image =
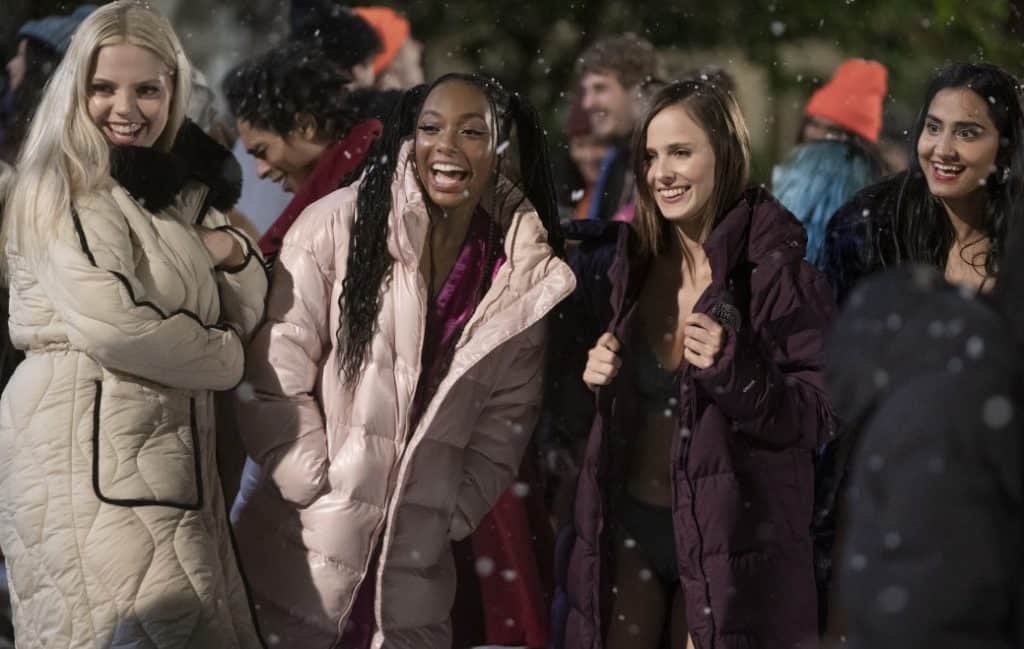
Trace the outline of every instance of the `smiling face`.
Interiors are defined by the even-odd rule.
[[[581,79],[581,104],[583,109],[589,116],[593,134],[601,138],[625,137],[634,129],[634,94],[624,87],[615,75],[610,73],[588,72]]]
[[[104,46],[98,51],[88,90],[88,109],[90,117],[111,144],[150,147],[157,141],[167,125],[172,95],[171,75],[156,54],[142,47],[124,43]]]
[[[257,174],[262,178],[281,183],[285,192],[295,193],[305,182],[328,144],[315,137],[315,128],[297,128],[287,135],[283,136],[273,131],[260,128],[245,120],[237,120],[237,125],[240,139],[249,154],[255,158]]]
[[[662,215],[671,222],[693,222],[702,218],[715,190],[715,154],[706,132],[690,115],[682,105],[674,104],[661,111],[650,120],[646,135],[647,185]]]
[[[950,200],[962,199],[982,190],[988,178],[995,168],[1000,136],[984,99],[968,88],[947,88],[936,93],[929,106],[924,126],[917,144],[918,159],[931,193],[938,198]]]
[[[429,199],[448,213],[469,213],[477,205],[492,176],[496,162],[494,135],[496,130],[495,119],[484,91],[475,85],[456,80],[443,83],[432,90],[425,101],[418,120],[415,141],[415,158],[419,179]]]

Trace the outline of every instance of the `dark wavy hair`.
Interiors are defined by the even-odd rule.
[[[332,62],[348,71],[354,66],[363,63],[380,52],[383,46],[380,37],[374,28],[363,18],[335,0],[317,0],[307,3],[306,7],[294,16],[290,41],[308,46],[314,46],[323,51]]]
[[[898,197],[893,233],[898,240],[897,248],[904,260],[944,268],[956,234],[941,203],[930,193],[916,150],[932,100],[943,89],[967,88],[983,99],[999,132],[999,147],[996,158],[996,168],[984,186],[987,196],[984,229],[991,245],[984,262],[985,275],[996,277],[1003,256],[1009,229],[1019,227],[1024,217],[1024,115],[1020,101],[1020,86],[1013,76],[993,65],[976,63],[957,63],[939,70],[933,77],[928,87],[910,139],[911,165],[903,180]],[[975,265],[972,260],[964,259],[968,264]]]
[[[349,101],[348,72],[330,61],[320,50],[296,43],[275,48],[260,56],[243,63],[230,72],[223,82],[222,87],[230,110],[236,119],[248,122],[258,128],[272,131],[285,137],[296,128],[296,116],[301,113],[314,117],[318,134],[332,141],[342,140],[358,119]]]
[[[491,216],[496,218],[525,199],[530,201],[548,232],[549,244],[558,256],[562,255],[554,187],[551,177],[545,133],[537,112],[523,95],[508,92],[495,78],[479,74],[445,74],[429,85],[420,85],[404,93],[385,126],[384,133],[368,157],[370,161],[359,185],[356,217],[349,244],[347,271],[339,298],[340,313],[337,342],[340,352],[340,370],[347,385],[355,382],[363,365],[375,328],[381,304],[381,287],[387,279],[394,261],[387,248],[389,214],[392,208],[392,184],[397,174],[405,172],[397,166],[402,144],[413,137],[423,103],[433,89],[450,82],[461,82],[475,86],[485,93],[494,116],[495,132],[491,135],[498,150],[497,175],[508,180],[507,191],[496,191]],[[515,147],[506,147],[503,143],[515,141]]]

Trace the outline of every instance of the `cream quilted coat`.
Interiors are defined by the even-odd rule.
[[[258,256],[241,233],[249,254],[243,267],[217,271],[191,225],[200,215],[207,188],[192,181],[178,196],[174,204],[154,214],[144,210],[119,184],[78,199],[49,244],[47,264],[37,266],[20,256],[11,256],[11,332],[13,343],[28,353],[5,390],[0,408],[0,543],[7,560],[18,648],[250,649],[260,646],[231,544],[215,461],[212,390],[228,390],[242,379],[243,339],[261,320],[267,281]],[[225,216],[211,209],[203,222],[208,227],[227,226]]]
[[[374,647],[429,649],[451,647],[449,614],[454,599],[455,575],[449,540],[467,537],[513,479],[538,414],[546,334],[545,316],[574,288],[574,278],[566,264],[553,255],[537,213],[527,203],[503,217],[506,260],[464,330],[446,376],[414,430],[407,420],[419,377],[427,287],[418,269],[429,222],[420,190],[407,162],[407,143],[393,188],[388,248],[396,263],[386,284],[369,359],[353,392],[341,384],[336,346],[339,298],[356,204],[355,187],[341,189],[309,207],[290,230],[275,269],[268,306],[268,318],[251,345],[247,374],[251,401],[240,403],[242,437],[252,458],[262,466],[262,481],[236,507],[236,535],[265,639],[286,648],[326,649],[335,645],[379,542],[381,555],[376,574]]]

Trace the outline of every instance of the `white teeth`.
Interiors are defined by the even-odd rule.
[[[686,191],[685,188],[674,187],[676,188],[660,189],[657,191],[665,198],[674,198],[680,196]]]
[[[444,163],[436,163],[432,166],[432,170],[436,172],[446,173],[450,172],[461,173],[466,173],[466,170],[458,166]]]
[[[112,131],[120,135],[124,135],[129,136],[134,134],[141,130],[142,126],[141,124],[130,124],[126,125],[118,124],[109,124]]]
[[[961,172],[965,167],[957,165],[947,165],[937,164],[933,163],[933,167],[937,170],[942,173],[949,174],[955,174]]]

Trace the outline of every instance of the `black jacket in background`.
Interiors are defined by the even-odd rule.
[[[945,283],[937,270],[918,267],[880,274],[852,293],[829,347],[828,378],[835,411],[857,435],[845,508],[838,590],[847,623],[847,646],[853,649],[998,649],[1024,646],[1024,501],[1022,494],[1022,424],[1017,351],[1009,325],[985,300],[969,297]]]

